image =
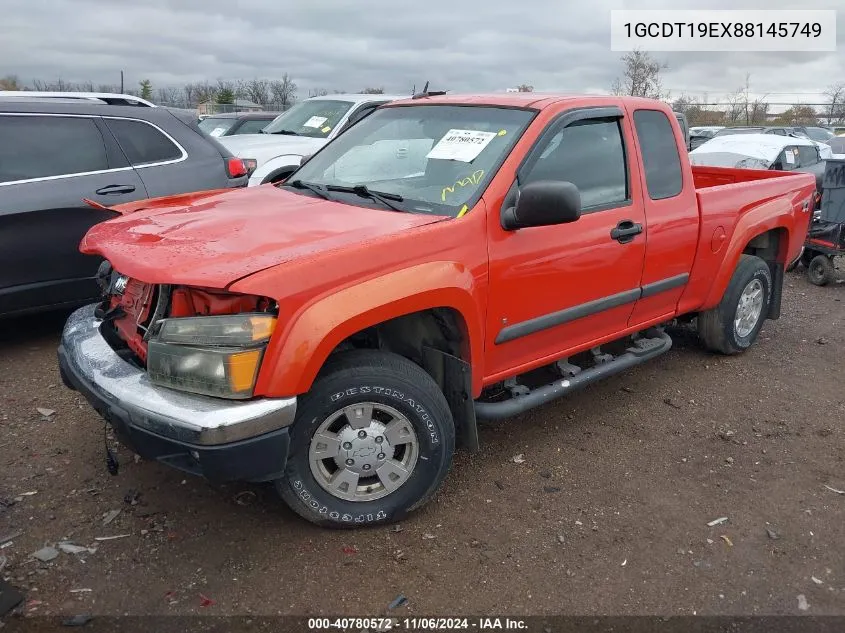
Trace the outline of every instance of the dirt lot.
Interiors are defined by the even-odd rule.
[[[438,498],[400,526],[351,532],[323,531],[295,517],[268,486],[231,485],[218,488],[155,463],[136,463],[124,448],[119,476],[111,477],[104,467],[103,424],[81,397],[62,386],[54,358],[62,317],[43,317],[0,323],[0,497],[13,504],[0,510],[0,538],[21,531],[0,553],[6,579],[27,591],[26,614],[386,614],[387,605],[402,593],[409,601],[393,615],[510,614],[845,614],[845,496],[825,488],[845,489],[845,284],[817,289],[797,273],[788,275],[782,319],[766,324],[758,344],[743,357],[725,358],[705,354],[691,338],[681,338],[667,356],[557,403],[483,430],[480,455],[460,454]],[[49,563],[36,562],[31,553],[65,539],[97,552],[60,555]],[[105,527],[102,516],[114,509],[122,512]],[[728,521],[711,528],[707,523],[722,516]],[[809,609],[799,610],[799,594],[805,597]],[[45,418],[36,408],[55,410]]]

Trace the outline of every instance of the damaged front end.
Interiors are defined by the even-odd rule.
[[[165,284],[148,284],[126,276],[112,269],[109,262],[104,262],[97,276],[104,294],[104,300],[96,309],[95,316],[102,320],[101,333],[119,356],[147,372],[151,383],[186,392],[231,399],[247,399],[252,397],[264,351],[275,328],[278,308],[272,299],[217,290]]]
[[[97,275],[104,294],[102,302],[75,310],[66,323],[57,355],[64,384],[80,392],[113,428],[120,439],[137,454],[216,481],[244,480],[265,482],[282,476],[289,443],[288,427],[294,422],[297,397],[267,398],[254,396],[254,387],[266,347],[275,328],[278,307],[273,299],[229,293],[221,290],[164,284],[149,284],[116,271],[106,261]]]

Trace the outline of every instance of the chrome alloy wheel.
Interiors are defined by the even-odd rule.
[[[752,332],[759,322],[762,312],[764,301],[764,291],[762,283],[759,279],[752,279],[746,286],[740,296],[734,320],[734,325],[737,336],[741,338],[747,337]]]
[[[395,409],[381,403],[361,402],[342,408],[331,415],[318,427],[311,440],[309,448],[309,463],[311,472],[319,485],[335,497],[349,501],[360,502],[377,500],[393,492],[405,483],[413,472],[419,455],[419,441],[412,425],[406,416]]]

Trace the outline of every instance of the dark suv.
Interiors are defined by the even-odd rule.
[[[79,253],[79,241],[92,225],[119,215],[105,207],[154,197],[247,185],[247,171],[242,161],[198,129],[195,118],[150,105],[110,105],[106,99],[19,97],[0,96],[0,316],[81,304],[96,299],[100,291],[95,276],[101,259]]]

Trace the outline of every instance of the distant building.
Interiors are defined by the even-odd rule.
[[[235,99],[233,104],[218,104],[213,99],[199,104],[197,108],[198,115],[207,115],[228,112],[250,112],[263,111],[263,106],[246,99]]]

